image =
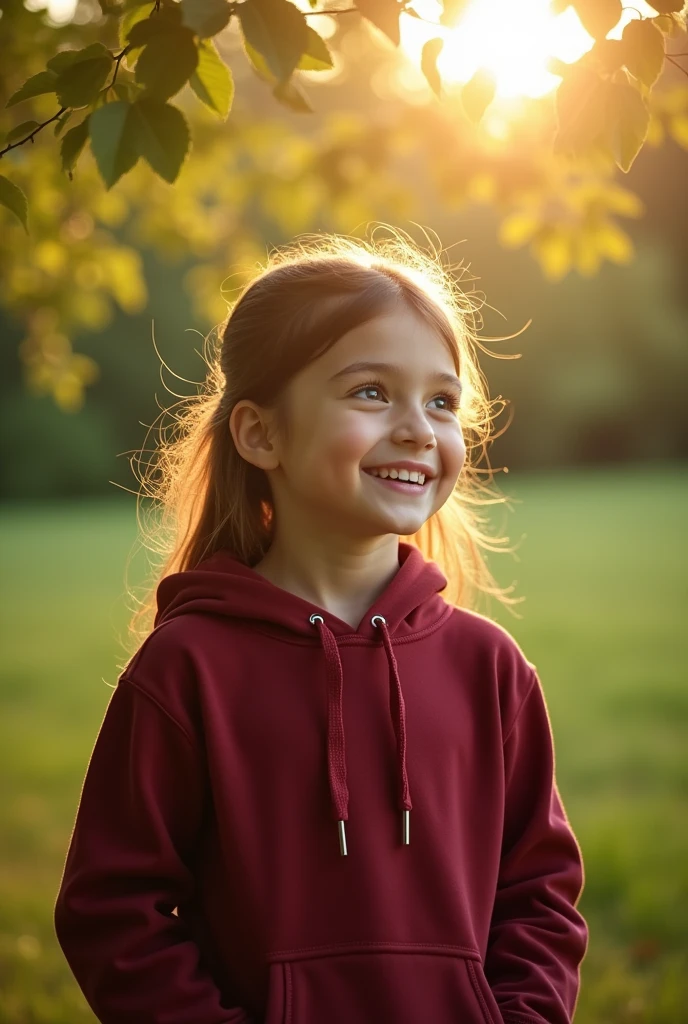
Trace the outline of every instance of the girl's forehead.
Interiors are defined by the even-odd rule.
[[[445,339],[429,324],[417,316],[413,317],[407,313],[402,316],[379,318],[360,325],[345,334],[316,360],[318,376],[327,374],[329,379],[343,377],[348,373],[369,371],[402,373],[406,369],[412,368],[414,374],[420,371],[453,373],[456,367],[456,359]]]

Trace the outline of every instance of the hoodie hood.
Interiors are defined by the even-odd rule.
[[[277,586],[234,557],[226,550],[220,549],[193,569],[169,575],[158,585],[155,627],[180,615],[192,613],[219,615],[256,623],[261,630],[279,635],[285,631],[322,646],[328,699],[327,742],[327,761],[332,813],[337,823],[341,855],[347,855],[345,823],[348,819],[349,798],[343,708],[344,679],[338,639],[352,637],[384,646],[389,672],[389,708],[396,741],[397,805],[402,817],[401,840],[404,845],[410,844],[410,814],[412,803],[406,760],[406,711],[394,645],[435,624],[453,610],[438,593],[446,587],[447,579],[435,563],[425,559],[418,547],[399,541],[399,570],[368,610],[355,630],[346,622],[322,608]]]

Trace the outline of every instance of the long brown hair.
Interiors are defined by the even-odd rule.
[[[257,563],[270,547],[273,511],[267,474],[238,455],[228,424],[231,410],[240,398],[278,409],[281,391],[290,378],[352,329],[392,310],[402,300],[435,329],[451,351],[464,388],[459,415],[466,445],[466,460],[451,497],[415,534],[402,537],[439,565],[449,581],[442,596],[452,604],[471,608],[480,594],[492,595],[508,607],[519,602],[493,579],[482,552],[507,550],[508,537],[490,536],[479,507],[509,501],[494,488],[486,450],[495,437],[494,420],[507,403],[504,399],[490,400],[475,348],[488,352],[476,337],[481,325],[479,300],[464,291],[435,248],[428,254],[397,228],[388,239],[365,241],[335,234],[307,234],[270,252],[265,266],[244,285],[219,330],[219,340],[206,359],[209,371],[199,394],[183,399],[174,417],[172,437],[162,436],[141,480],[143,496],[154,499],[152,526],[141,526],[140,540],[148,552],[157,551],[159,561],[131,618],[128,631],[135,649],[153,626],[156,584],[167,575],[192,568],[222,547],[247,566]],[[483,456],[489,467],[478,468]]]

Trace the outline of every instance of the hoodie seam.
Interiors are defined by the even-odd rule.
[[[505,746],[509,739],[527,702],[537,683],[537,677],[535,672],[531,668],[532,679],[531,683],[516,712],[512,723],[503,739],[503,746]]]
[[[174,724],[184,737],[191,748],[195,750],[195,743],[187,731],[181,724],[160,701],[152,695],[133,679],[127,676],[122,675],[119,680],[127,683],[140,694],[147,698],[147,700],[158,708],[166,718]]]
[[[415,642],[431,634],[441,627],[450,616],[454,610],[452,606],[447,606],[447,608],[435,622],[411,634],[404,636],[391,635],[394,646]],[[261,629],[253,624],[247,624],[246,629],[278,641],[299,646],[318,646],[317,635],[312,639],[308,637],[280,636],[268,630]],[[336,635],[337,646],[362,646],[379,647],[384,646],[383,641],[364,637],[356,633]]]

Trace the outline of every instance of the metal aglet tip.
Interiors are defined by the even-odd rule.
[[[346,856],[348,851],[347,850],[346,836],[345,829],[345,824],[344,820],[339,820],[338,823],[339,834],[340,852],[341,855]]]
[[[410,811],[405,808],[402,812],[403,836],[403,845],[410,845],[410,839],[409,835],[410,825]]]

